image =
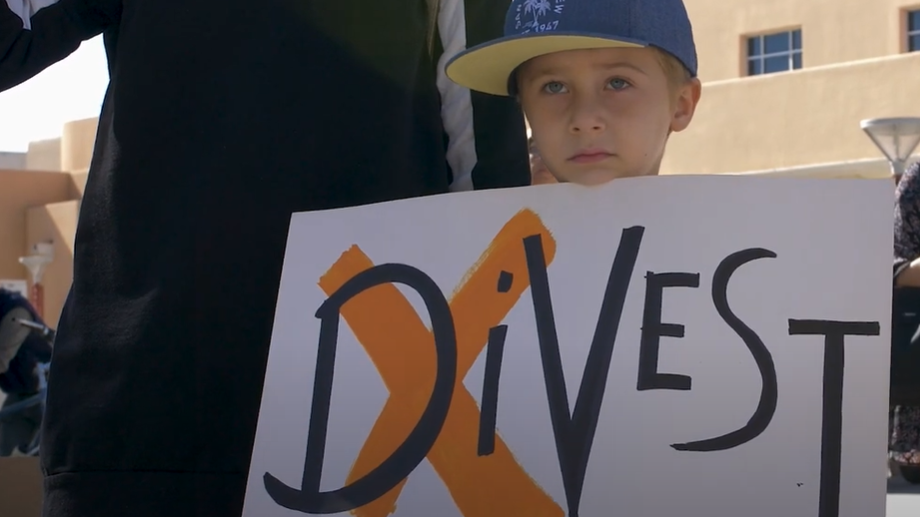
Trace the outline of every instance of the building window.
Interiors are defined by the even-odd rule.
[[[759,75],[798,69],[802,69],[802,50],[801,29],[776,33],[747,37],[747,53],[748,75]]]
[[[907,47],[909,52],[920,51],[920,10],[907,11]]]

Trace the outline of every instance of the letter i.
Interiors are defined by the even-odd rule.
[[[504,345],[507,332],[507,325],[499,325],[489,329],[485,370],[483,384],[478,443],[478,456],[488,456],[494,452],[499,384]],[[513,281],[513,274],[503,270],[499,275],[497,291],[501,293],[507,293],[511,288]]]

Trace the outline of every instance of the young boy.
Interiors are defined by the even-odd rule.
[[[446,73],[452,80],[475,91],[518,98],[532,130],[532,136],[545,165],[559,181],[595,185],[620,177],[657,175],[670,132],[684,130],[691,122],[701,91],[691,24],[682,0],[513,0],[506,17],[503,37],[463,51],[448,63]]]

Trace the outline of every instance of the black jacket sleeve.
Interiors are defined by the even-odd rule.
[[[0,91],[4,91],[25,82],[53,64],[65,58],[75,51],[83,41],[93,38],[120,20],[121,0],[63,0],[42,9],[31,17],[31,29],[25,29],[22,21],[9,7],[5,0],[0,0]]]
[[[472,92],[450,81],[443,72],[446,62],[462,50],[501,36],[508,2],[492,0],[440,0],[438,31],[443,52],[438,65],[438,85],[442,99],[442,119],[448,138],[447,158],[453,175],[452,191],[521,186],[530,184],[529,159],[523,115],[516,99]]]

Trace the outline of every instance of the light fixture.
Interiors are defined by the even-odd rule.
[[[54,254],[53,243],[38,243],[33,246],[33,253],[29,255],[19,258],[19,262],[28,269],[31,275],[32,285],[29,298],[34,308],[41,318],[43,317],[44,307],[44,288],[42,284],[42,277],[48,265],[53,262]]]
[[[903,174],[908,160],[920,142],[920,117],[899,117],[897,118],[886,118],[868,119],[861,121],[861,127],[884,155],[890,163],[892,173],[896,178]]]

